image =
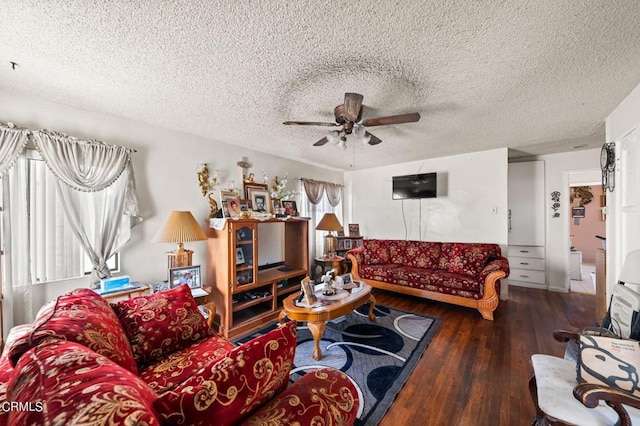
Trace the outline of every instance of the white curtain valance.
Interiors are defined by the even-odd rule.
[[[342,185],[330,182],[320,181],[309,179],[303,179],[302,180],[307,197],[312,204],[319,204],[325,191],[326,191],[327,197],[331,206],[333,207],[337,206],[340,202]]]
[[[73,188],[81,191],[90,192],[100,191],[109,186],[117,179],[127,167],[130,161],[130,153],[128,149],[94,140],[80,140],[60,133],[43,130],[34,133],[36,146],[48,167],[56,177]]]
[[[3,176],[13,165],[19,156],[24,150],[28,141],[29,131],[28,129],[19,128],[11,123],[0,123],[0,176]]]

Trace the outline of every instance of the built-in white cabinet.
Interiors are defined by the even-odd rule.
[[[508,258],[511,271],[508,284],[546,289],[545,232],[544,165],[544,161],[528,161],[524,162],[509,163],[508,172],[508,222],[509,230],[508,235],[509,243]]]

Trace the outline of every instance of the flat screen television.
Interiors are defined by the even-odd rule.
[[[392,179],[392,199],[398,200],[407,199],[433,198],[437,197],[437,173],[425,173],[423,174],[419,174],[400,176],[394,176]]]

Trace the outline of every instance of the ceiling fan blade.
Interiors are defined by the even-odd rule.
[[[344,117],[349,121],[356,122],[360,115],[362,106],[363,96],[359,94],[355,93],[345,93],[344,106]]]
[[[297,125],[318,126],[322,126],[333,127],[340,126],[340,125],[336,123],[324,122],[317,122],[297,121],[286,121],[282,123],[285,125]]]
[[[322,146],[328,143],[328,139],[326,136],[324,137],[312,145],[315,146]]]
[[[375,126],[397,124],[416,122],[420,119],[420,113],[406,113],[408,114],[403,114],[391,116],[383,117],[372,118],[364,120],[361,124],[368,127]]]
[[[365,136],[371,137],[368,143],[371,145],[376,145],[382,142],[382,140],[377,137],[369,132],[365,132]]]

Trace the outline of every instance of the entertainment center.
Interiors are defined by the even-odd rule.
[[[246,333],[277,318],[282,308],[282,304],[287,295],[299,291],[301,280],[309,274],[308,223],[306,219],[287,217],[289,218],[249,219],[213,219],[207,231],[207,282],[213,289],[210,299],[218,306],[214,322],[220,333],[229,338]],[[268,235],[270,238],[261,238],[260,234]]]

